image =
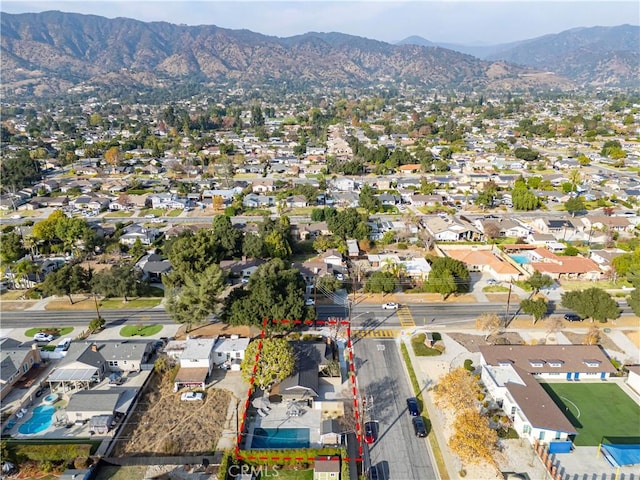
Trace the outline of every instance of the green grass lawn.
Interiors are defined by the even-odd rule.
[[[38,332],[50,329],[59,329],[59,336],[62,337],[67,335],[71,333],[74,329],[74,327],[60,327],[48,326],[46,327],[36,327],[28,329],[25,333],[25,336],[32,338]]]
[[[543,383],[542,385],[562,411],[568,411],[567,416],[578,432],[574,442],[576,446],[595,446],[599,445],[603,437],[608,438],[611,443],[640,443],[638,428],[640,424],[640,407],[615,384],[611,383],[555,383],[549,384]]]
[[[120,335],[124,337],[140,336],[145,337],[157,334],[162,330],[163,326],[159,324],[152,324],[150,325],[142,325],[140,329],[137,325],[128,325],[123,327],[120,331]]]
[[[167,212],[164,216],[171,217],[176,217],[183,213],[184,210],[180,209],[175,209]]]
[[[165,215],[166,211],[164,209],[142,208],[139,213],[139,217],[143,217],[146,215],[155,215],[156,217],[160,217]]]

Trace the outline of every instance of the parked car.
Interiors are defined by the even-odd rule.
[[[407,406],[409,414],[414,417],[417,417],[420,413],[419,405],[417,399],[414,397],[410,397],[412,398],[407,398],[406,403],[407,401]]]
[[[341,273],[337,273],[335,276],[338,281],[344,281],[344,275]]]
[[[418,437],[426,437],[427,433],[425,422],[421,416],[417,416],[412,419],[415,435]]]
[[[380,479],[377,468],[376,466],[372,466],[369,471],[369,475],[368,476],[369,480],[378,480]]]
[[[199,401],[204,400],[204,394],[201,392],[186,392],[181,394],[181,400],[184,401]]]
[[[305,305],[308,306],[314,306],[315,304],[315,303],[314,299],[311,298],[307,298],[305,301]]]
[[[568,313],[564,315],[564,319],[570,322],[578,322],[583,320],[583,318],[576,314],[572,313]]]
[[[64,338],[56,345],[55,350],[57,352],[65,352],[68,350],[71,343],[71,338]]]
[[[145,217],[143,218],[153,218],[157,217],[153,214],[148,214],[143,216]]]
[[[494,279],[491,279],[487,280],[487,285],[496,285],[499,283]]]
[[[364,439],[367,444],[371,444],[376,441],[377,433],[377,424],[373,421],[369,421],[364,424],[364,434],[365,432]]]
[[[45,332],[39,332],[34,335],[34,340],[37,342],[45,342],[49,343],[50,342],[54,339],[53,335],[44,333]]]
[[[392,302],[387,302],[382,305],[382,309],[385,310],[397,310],[399,307],[400,306],[396,303]]]

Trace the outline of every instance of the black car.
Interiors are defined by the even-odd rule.
[[[418,402],[416,398],[415,397],[411,397],[406,399],[409,414],[414,417],[418,416],[420,414]]]
[[[379,478],[377,467],[374,466],[373,465],[369,471],[369,477],[368,475],[369,480],[380,480],[380,476]]]
[[[417,416],[412,419],[415,435],[418,437],[425,437],[427,436],[427,432],[425,423],[422,417],[421,416]]]
[[[580,316],[576,314],[569,313],[564,315],[564,319],[570,322],[576,322],[584,320],[580,317]]]

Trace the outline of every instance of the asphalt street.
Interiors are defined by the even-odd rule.
[[[406,399],[413,396],[396,342],[388,339],[366,339],[358,339],[354,344],[354,357],[356,376],[361,397],[367,399],[364,420],[377,422],[377,440],[368,447],[370,468],[377,468],[380,480],[426,480],[438,478],[433,470],[427,439],[415,437],[410,415],[407,410]]]
[[[415,304],[407,305],[417,326],[436,325],[454,325],[475,320],[480,313],[496,313],[500,315],[506,314],[506,303],[480,303],[463,304]],[[46,311],[35,310],[29,311],[0,312],[0,326],[4,328],[14,328],[24,326],[32,326],[34,322],[43,325],[57,324],[76,325],[87,324],[97,316],[95,310],[71,311]],[[359,304],[351,308],[351,319],[353,328],[372,329],[380,328],[395,329],[402,327],[395,311],[383,310],[379,304]],[[148,309],[135,309],[101,310],[100,315],[108,322],[119,324],[127,321],[136,322],[151,322],[163,324],[174,324],[163,309],[150,308]],[[318,305],[317,310],[317,319],[324,320],[331,318],[349,318],[349,308],[338,305]],[[568,309],[556,308],[548,313],[560,314],[569,313]],[[625,304],[620,304],[624,315],[632,315],[630,308]],[[518,308],[517,304],[510,307],[509,314],[514,315]]]

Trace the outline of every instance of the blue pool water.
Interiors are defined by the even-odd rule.
[[[521,265],[531,263],[529,256],[522,254],[511,254],[510,257],[516,262]]]
[[[278,449],[301,448],[309,448],[310,444],[310,428],[255,428],[253,435],[253,439],[251,445],[251,449]]]
[[[50,405],[41,405],[34,409],[30,418],[17,429],[20,434],[32,434],[39,433],[47,429],[51,425],[53,416],[55,411],[55,407]]]

